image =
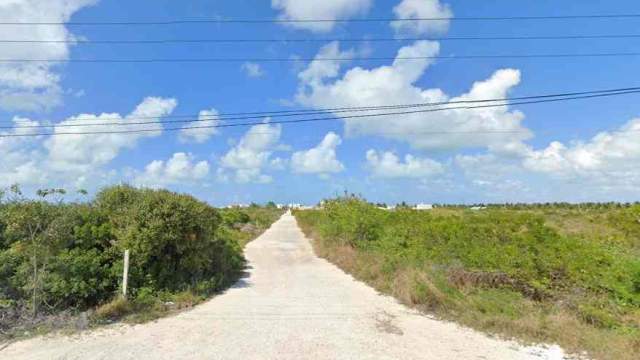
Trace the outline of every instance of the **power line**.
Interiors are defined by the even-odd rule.
[[[370,61],[395,60],[445,60],[474,59],[478,60],[485,59],[499,59],[508,58],[513,59],[570,58],[616,57],[633,57],[640,56],[640,52],[614,52],[612,53],[580,53],[540,54],[505,54],[473,55],[457,55],[393,57],[346,57],[324,58],[183,58],[111,59],[70,59],[64,60],[42,59],[0,59],[0,63],[64,63],[68,62],[73,63],[212,63],[235,62],[287,62],[310,61],[345,61],[366,60]]]
[[[568,15],[524,16],[501,16],[435,17],[395,18],[367,18],[345,19],[245,19],[238,18],[234,19],[217,18],[195,19],[181,19],[149,21],[87,21],[53,22],[41,21],[43,22],[0,22],[0,25],[57,25],[80,26],[135,26],[158,25],[201,24],[258,24],[281,23],[359,23],[382,22],[409,22],[432,21],[512,21],[535,20],[575,20],[586,19],[590,20],[603,19],[631,19],[640,18],[640,14],[630,13],[623,13],[621,14],[602,14]]]
[[[510,105],[522,105],[564,101],[571,100],[595,98],[631,94],[640,93],[640,90],[630,91],[569,97],[557,99],[542,99],[499,104],[490,104],[482,105],[453,107],[396,112],[369,114],[352,115],[337,117],[330,117],[273,121],[268,123],[260,122],[251,122],[227,124],[220,124],[205,126],[179,127],[160,129],[147,129],[121,130],[96,132],[92,131],[80,132],[60,132],[46,133],[26,134],[22,133],[18,134],[0,134],[0,137],[27,137],[48,136],[71,135],[89,135],[112,134],[121,134],[140,133],[164,131],[177,131],[194,129],[221,128],[247,126],[275,124],[285,124],[328,121],[337,121],[352,118],[367,118],[398,115],[404,115],[435,112],[453,110],[469,110],[473,109],[499,107]],[[468,133],[489,132],[500,131],[513,132],[509,129],[503,130],[496,129],[492,130],[472,131]],[[434,134],[449,133],[458,133],[455,131],[435,131]]]
[[[609,93],[613,94],[640,91],[640,87],[626,87],[613,89],[593,90],[578,92],[571,92],[503,98],[467,100],[459,100],[436,102],[405,104],[380,105],[376,106],[344,107],[304,110],[285,110],[273,112],[243,112],[201,116],[198,114],[136,117],[114,118],[101,118],[102,121],[143,120],[147,119],[172,118],[179,120],[149,121],[137,122],[133,121],[123,122],[110,122],[63,124],[37,125],[0,126],[1,129],[72,127],[97,126],[123,126],[165,123],[184,123],[210,121],[219,121],[257,119],[267,117],[284,117],[316,115],[329,113],[358,112],[425,107],[460,104],[473,104],[495,102],[503,102],[550,98],[563,98],[587,95]]]
[[[340,42],[396,42],[407,41],[411,42],[416,41],[475,41],[530,40],[568,40],[591,39],[617,39],[640,38],[640,34],[595,34],[593,35],[574,35],[540,36],[536,35],[530,36],[457,36],[435,37],[391,38],[303,38],[241,39],[149,39],[136,40],[118,39],[96,40],[77,39],[73,40],[66,39],[62,40],[21,39],[0,39],[0,43],[51,43],[74,44],[160,44],[187,43],[321,43],[337,41]]]
[[[288,116],[357,111],[404,108],[457,104],[465,104],[490,102],[523,100],[539,98],[547,98],[572,96],[594,94],[640,90],[640,87],[629,87],[591,90],[576,92],[569,92],[510,97],[487,99],[461,100],[457,100],[438,102],[434,102],[403,104],[394,104],[373,106],[343,107],[307,109],[267,111],[241,112],[236,112],[220,113],[216,115],[203,117],[209,120],[230,120],[229,116],[244,116],[240,119],[254,118],[253,117],[243,117],[250,115],[259,115],[255,118],[270,117],[274,117]],[[159,116],[136,116],[134,117],[101,118],[100,120],[107,121],[135,120],[158,119]],[[184,114],[182,115],[169,115],[161,116],[164,119],[179,119],[184,118],[191,119],[200,117],[200,114]]]

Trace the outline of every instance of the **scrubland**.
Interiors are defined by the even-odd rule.
[[[426,212],[402,208],[392,211],[382,210],[358,197],[348,196],[325,202],[321,210],[295,211],[296,218],[306,234],[313,239],[316,252],[380,291],[394,296],[402,302],[443,318],[494,334],[527,342],[555,342],[568,350],[603,359],[636,359],[640,351],[640,205],[597,204],[577,205],[562,204],[503,206],[490,206],[484,210],[474,211],[461,207],[439,207]]]

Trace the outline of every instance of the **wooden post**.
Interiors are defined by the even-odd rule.
[[[127,283],[128,279],[129,259],[129,251],[127,248],[124,253],[124,265],[123,272],[122,289],[122,293],[124,298],[126,298],[127,294]]]
[[[34,246],[33,263],[33,269],[34,273],[33,282],[33,295],[32,300],[33,312],[33,316],[34,320],[36,318],[38,309],[37,308],[37,298],[38,276],[38,270],[36,252],[35,248]]]

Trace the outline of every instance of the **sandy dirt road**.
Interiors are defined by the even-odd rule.
[[[392,298],[380,295],[369,287],[355,280],[330,263],[315,256],[309,243],[290,214],[286,214],[265,233],[247,246],[245,251],[249,264],[248,275],[226,292],[189,311],[150,323],[135,326],[117,325],[72,336],[53,336],[36,338],[12,344],[0,352],[1,359],[287,359],[562,359],[562,351],[557,347],[522,347],[512,342],[497,340],[454,324],[433,319],[399,304]]]

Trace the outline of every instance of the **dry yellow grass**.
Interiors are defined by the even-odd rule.
[[[94,315],[96,319],[101,320],[112,320],[119,319],[128,314],[134,309],[131,304],[126,298],[120,297],[116,297],[116,298],[96,308]]]

